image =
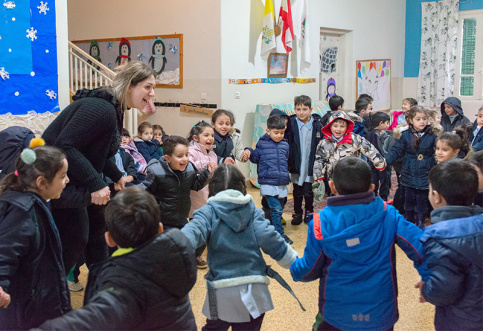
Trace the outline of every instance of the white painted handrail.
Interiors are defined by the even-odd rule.
[[[116,74],[110,69],[84,51],[73,43],[69,41],[70,83],[70,91],[71,95],[75,94],[77,90],[85,88],[92,89],[102,86],[106,86],[111,85],[112,81]],[[137,132],[137,117],[138,119],[137,109],[130,109],[125,112],[124,121],[124,127],[128,129],[133,137]]]

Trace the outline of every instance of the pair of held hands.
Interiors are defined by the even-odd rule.
[[[103,188],[102,189],[95,192],[91,193],[91,201],[93,204],[100,205],[105,205],[110,200],[110,196],[111,192],[108,186],[107,186]],[[114,185],[115,191],[119,191],[125,188],[125,184],[133,181],[134,178],[131,176],[122,176]]]
[[[249,149],[245,149],[241,156],[241,161],[243,162],[247,162],[249,160],[251,153]]]

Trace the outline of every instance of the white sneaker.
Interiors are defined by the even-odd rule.
[[[68,285],[70,291],[76,292],[81,291],[84,289],[83,285],[79,282],[67,281]]]

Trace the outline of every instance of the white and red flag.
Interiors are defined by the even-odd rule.
[[[291,9],[290,0],[282,0],[282,4],[281,4],[279,16],[279,20],[281,20],[282,36],[282,42],[287,53],[289,53],[292,49],[292,42],[294,39],[294,35],[292,17]]]

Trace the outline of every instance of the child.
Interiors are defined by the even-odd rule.
[[[346,113],[350,116],[350,120],[354,122],[354,128],[353,132],[364,138],[365,133],[364,131],[365,127],[364,122],[364,118],[368,116],[372,110],[372,101],[366,98],[360,98],[356,102],[355,107],[355,111],[350,111]]]
[[[180,229],[186,224],[191,206],[190,197],[190,190],[200,191],[205,185],[212,167],[210,166],[202,171],[198,174],[195,167],[189,160],[189,143],[185,138],[178,136],[170,136],[164,142],[164,156],[157,160],[153,160],[148,164],[146,181],[143,184],[149,192],[155,196],[162,212],[161,221],[166,229],[174,227]]]
[[[473,167],[477,172],[478,176],[478,194],[475,201],[475,204],[480,206],[483,207],[483,151],[479,151],[469,156],[468,161]]]
[[[234,123],[235,122],[233,113],[230,111],[222,109],[218,109],[213,113],[212,118],[212,125],[214,129],[215,133],[215,142],[214,151],[222,160],[228,164],[235,164],[234,160],[233,151],[235,146],[230,134],[232,131]]]
[[[413,98],[404,98],[402,102],[401,111],[393,111],[392,114],[392,122],[388,130],[392,130],[394,129],[399,125],[405,125],[406,121],[406,118],[410,108],[414,106],[417,106],[418,104],[417,100]]]
[[[403,131],[400,138],[396,137],[396,142],[389,152],[386,157],[387,164],[390,165],[396,160],[402,157],[401,182],[405,188],[405,216],[408,221],[415,223],[422,229],[424,229],[424,222],[428,207],[428,178],[429,170],[435,165],[435,157],[434,157],[437,135],[439,131],[433,124],[429,125],[426,111],[421,106],[415,106],[410,108],[408,115],[409,130]]]
[[[40,328],[48,330],[112,329],[143,330],[159,329],[168,330],[197,330],[189,299],[189,292],[196,282],[196,270],[194,258],[194,250],[191,244],[179,230],[173,229],[164,233],[160,218],[160,211],[153,196],[137,187],[130,187],[117,194],[106,207],[106,219],[107,231],[104,236],[109,246],[118,248],[111,257],[103,263],[91,266],[83,307],[72,311],[64,316],[44,323]]]
[[[251,195],[246,193],[245,178],[235,166],[223,164],[216,169],[209,184],[209,203],[195,212],[193,220],[182,229],[195,248],[206,241],[208,245],[208,259],[209,271],[205,277],[208,291],[202,313],[207,317],[207,323],[203,329],[210,330],[227,330],[230,325],[235,330],[259,330],[266,312],[273,309],[273,305],[268,288],[269,281],[266,275],[267,267],[261,251],[269,255],[285,269],[296,259],[297,254],[264,218],[261,210],[255,207]]]
[[[440,125],[441,121],[441,114],[438,109],[433,108],[435,107],[431,107],[427,109],[428,119],[428,120],[430,123],[434,122]]]
[[[470,120],[464,115],[463,110],[461,106],[461,102],[458,98],[454,97],[449,97],[442,102],[441,107],[441,125],[443,129],[443,132],[453,131],[455,127],[461,126],[465,124],[470,123]]]
[[[452,132],[445,132],[438,136],[436,141],[436,145],[435,158],[438,163],[446,161],[451,159],[458,158],[465,158],[470,155],[471,150],[470,143],[468,140],[468,137],[466,128],[458,127]]]
[[[469,138],[473,149],[476,152],[483,150],[483,129],[482,131],[483,123],[483,105],[479,110],[477,114],[477,118],[475,121],[473,125],[472,132]]]
[[[389,125],[390,117],[387,113],[381,112],[376,112],[372,117],[372,125],[375,129],[367,134],[366,138],[378,151],[383,156],[385,156],[394,143],[394,139],[392,136],[391,131],[387,131]],[[371,170],[372,182],[375,186],[375,194],[380,196],[385,201],[387,201],[391,185],[391,167],[387,167],[381,171],[377,170],[371,162],[370,164]]]
[[[319,311],[324,320],[317,330],[390,330],[398,319],[397,302],[397,288],[395,264],[395,243],[399,246],[413,262],[424,281],[427,277],[427,270],[423,262],[421,245],[419,241],[422,231],[404,219],[393,206],[387,205],[379,198],[374,196],[369,164],[358,158],[349,157],[341,160],[335,167],[332,179],[329,183],[332,191],[336,196],[327,198],[327,207],[318,213],[313,214],[314,218],[310,221],[306,245],[303,257],[296,260],[291,267],[291,273],[295,281],[310,281],[320,278],[319,295]]]
[[[145,179],[147,163],[141,153],[137,150],[136,146],[131,138],[128,130],[123,127],[121,139],[121,143],[120,147],[133,158],[135,169],[136,167],[138,180],[142,181]]]
[[[312,189],[312,184],[314,180],[313,174],[315,157],[315,150],[321,138],[321,117],[317,114],[311,114],[312,108],[312,103],[311,98],[305,95],[301,95],[294,98],[295,116],[291,116],[288,126],[289,130],[287,134],[289,146],[289,156],[288,167],[293,185],[294,212],[291,225],[299,225],[303,222],[308,223],[309,214],[313,212],[313,205],[314,197]],[[302,205],[303,200],[305,200],[305,215],[303,214]]]
[[[325,126],[328,122],[330,116],[333,111],[342,110],[344,109],[344,100],[341,96],[335,95],[329,99],[329,105],[330,111],[329,111],[322,117],[321,122],[322,126]]]
[[[30,142],[30,147],[23,150],[15,165],[15,172],[7,175],[0,183],[0,319],[0,329],[28,329],[37,327],[47,319],[57,317],[71,310],[70,297],[65,275],[60,238],[47,202],[51,199],[58,199],[69,180],[67,176],[68,165],[65,155],[57,148],[46,146],[41,138],[35,138]]]
[[[268,205],[271,211],[271,222],[282,237],[288,244],[294,243],[289,237],[284,234],[284,230],[282,226],[281,221],[285,199],[288,194],[288,190],[287,186],[290,182],[288,168],[289,146],[284,136],[286,125],[285,119],[281,116],[272,116],[267,119],[267,125],[266,134],[261,137],[257,143],[255,151],[249,147],[250,153],[250,161],[258,165],[258,182],[260,185],[260,194],[265,197]]]
[[[126,177],[126,186],[131,186],[137,183],[137,170],[133,159],[131,155],[124,150],[124,149],[120,147],[115,155],[111,158],[123,175],[123,177]],[[115,192],[120,190],[119,185],[113,182],[112,179],[104,175],[105,182],[108,184],[111,192],[111,197],[115,196]]]
[[[212,169],[217,168],[218,156],[213,151],[214,135],[214,131],[211,125],[203,121],[199,121],[191,130],[188,138],[189,144],[189,159],[195,167],[198,173],[199,173],[208,167],[209,164]],[[206,204],[208,199],[208,187],[206,186],[198,191],[191,190],[190,193],[191,206],[189,214],[190,220],[193,216],[193,212]],[[203,269],[207,267],[207,262],[200,256],[206,247],[204,244],[197,252],[197,267]]]
[[[163,141],[163,137],[166,138],[167,138],[167,136],[164,132],[163,128],[159,125],[155,124],[154,126],[153,124],[153,139],[158,141],[159,143],[159,148],[162,155],[163,153],[163,148],[162,150]]]
[[[377,150],[369,141],[353,132],[354,124],[349,118],[348,114],[342,111],[338,111],[332,113],[328,123],[322,130],[324,138],[317,147],[314,168],[314,175],[317,180],[326,179],[331,180],[335,165],[341,160],[347,157],[352,156],[361,157],[361,154],[365,155],[374,165],[375,169],[382,170],[386,167],[386,162],[382,155]]]
[[[138,136],[134,140],[136,147],[148,164],[152,159],[158,160],[162,155],[159,149],[159,142],[153,138],[153,127],[151,123],[147,122],[142,122],[138,127]]]
[[[372,114],[373,106],[373,97],[368,94],[361,94],[358,99],[358,101],[361,100],[365,100],[370,103],[369,104],[367,108],[368,109],[368,113],[364,116],[362,116],[363,120],[364,128],[364,134],[363,136],[374,129],[372,125],[372,120],[373,112]]]
[[[451,160],[437,165],[429,172],[429,200],[434,209],[431,213],[432,226],[426,228],[421,239],[424,255],[429,271],[429,279],[417,284],[421,291],[422,299],[435,305],[436,309],[434,322],[436,330],[481,330],[483,326],[483,275],[482,271],[483,253],[483,208],[473,205],[478,189],[478,175],[470,164],[455,160]]]

